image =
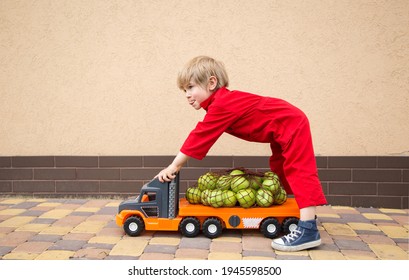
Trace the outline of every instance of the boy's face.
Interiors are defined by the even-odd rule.
[[[201,107],[201,103],[210,97],[213,92],[212,93],[210,82],[209,85],[205,88],[204,88],[192,81],[191,81],[185,89],[186,97],[189,103],[194,109],[199,110]]]

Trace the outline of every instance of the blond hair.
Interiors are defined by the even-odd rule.
[[[212,58],[207,56],[199,56],[194,58],[189,61],[178,75],[177,82],[178,87],[182,90],[185,90],[190,82],[193,82],[205,89],[208,84],[209,80],[211,76],[217,77],[217,84],[214,90],[223,87],[228,87],[229,81],[227,73],[223,63]]]

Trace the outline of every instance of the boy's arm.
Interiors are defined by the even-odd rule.
[[[160,182],[170,181],[174,178],[176,177],[176,173],[180,172],[179,171],[187,161],[190,157],[181,152],[179,152],[176,156],[172,163],[166,168],[159,172],[154,178],[158,178]]]

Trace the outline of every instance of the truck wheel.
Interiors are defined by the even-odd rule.
[[[182,234],[187,237],[194,237],[198,235],[200,230],[200,223],[198,219],[193,217],[185,217],[181,222],[179,226],[179,228]]]
[[[129,235],[130,236],[137,236],[144,230],[145,226],[143,220],[139,217],[132,216],[132,217],[127,218],[127,219],[123,225],[125,233]]]
[[[282,224],[282,229],[284,233],[284,234],[288,234],[297,228],[299,219],[295,217],[289,217],[284,220]]]
[[[260,230],[264,235],[265,237],[270,238],[274,238],[279,234],[281,230],[281,226],[277,219],[273,218],[267,218],[261,223]]]
[[[202,226],[202,230],[204,235],[209,238],[214,239],[212,238],[216,238],[221,235],[222,231],[222,225],[220,221],[216,218],[209,218],[205,220]]]

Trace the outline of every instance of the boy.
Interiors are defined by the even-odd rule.
[[[197,110],[203,108],[207,112],[204,118],[190,133],[172,163],[156,176],[161,182],[172,180],[189,158],[203,159],[211,147],[224,132],[248,141],[269,143],[272,151],[270,159],[270,169],[277,173],[288,193],[293,193],[300,209],[300,220],[296,229],[286,236],[272,241],[272,247],[277,250],[288,251],[297,251],[315,247],[320,245],[321,241],[316,222],[316,206],[327,204],[319,181],[308,119],[302,111],[283,100],[270,97],[265,97],[249,93],[228,90],[228,77],[224,66],[221,62],[205,56],[200,56],[191,60],[179,74],[177,81],[178,87],[185,92],[188,103]]]

